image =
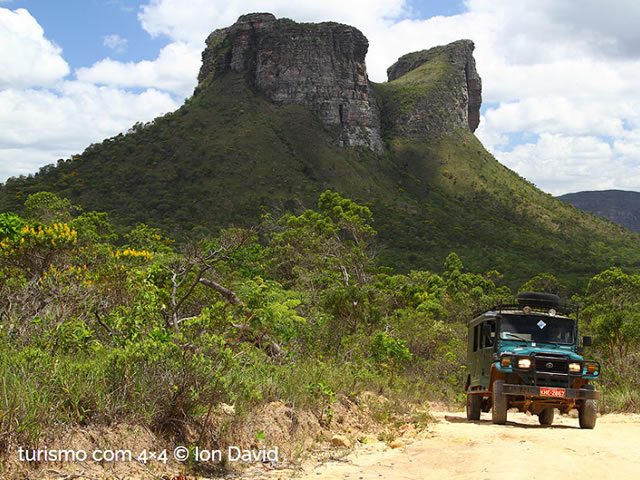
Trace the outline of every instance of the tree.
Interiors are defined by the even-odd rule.
[[[280,231],[273,233],[271,238],[272,252],[280,260],[279,271],[284,274],[286,280],[302,279],[313,282],[320,282],[325,285],[338,280],[345,286],[352,285],[362,286],[370,281],[370,269],[373,262],[371,249],[376,233],[370,224],[373,215],[367,207],[361,206],[330,191],[326,191],[320,197],[318,204],[319,211],[308,210],[299,216],[285,215],[280,222]]]
[[[362,326],[369,328],[377,321],[372,311],[373,283],[373,261],[372,248],[376,233],[370,224],[373,215],[369,209],[330,191],[325,191],[319,198],[317,210],[307,210],[301,216],[286,215],[275,225],[265,225],[265,229],[271,228],[270,243],[264,254],[270,259],[270,270],[285,288],[292,288],[304,292],[309,304],[319,307],[326,329],[327,347],[339,350],[343,336],[360,333]]]
[[[584,302],[585,306],[582,312],[582,319],[587,330],[595,334],[595,345],[602,351],[605,364],[610,367],[608,372],[614,377],[621,387],[633,378],[636,383],[640,383],[636,372],[640,363],[638,358],[637,349],[640,344],[640,276],[623,272],[620,268],[614,267],[602,272],[592,278],[588,285]]]
[[[163,232],[157,228],[151,227],[143,223],[140,223],[126,235],[130,245],[136,248],[140,248],[152,250],[159,253],[169,253],[172,251],[170,247],[173,242],[172,240],[164,236]]]
[[[547,273],[543,273],[533,277],[525,283],[519,288],[518,292],[542,292],[555,294],[561,297],[566,297],[568,291],[567,287],[560,282],[555,276]]]
[[[113,230],[108,214],[104,212],[95,212],[93,211],[84,213],[73,219],[69,223],[79,234],[79,242],[82,244],[112,243],[117,240],[118,235]]]
[[[209,273],[216,264],[227,258],[247,242],[252,237],[253,231],[231,230],[223,233],[218,241],[211,242],[203,241],[196,244],[188,245],[184,255],[175,257],[169,266],[171,286],[170,293],[171,310],[166,322],[166,327],[173,327],[178,334],[179,324],[192,316],[183,317],[182,313],[186,301],[192,296],[199,285],[204,285],[218,292],[233,305],[240,305],[240,301],[234,292],[224,287],[214,280],[206,278],[205,274]]]
[[[74,211],[78,210],[78,207],[73,206],[69,200],[65,198],[59,198],[56,194],[49,192],[44,191],[29,195],[24,204],[25,210],[24,216],[28,220],[41,222],[48,225],[57,222],[68,222],[72,217]]]
[[[379,368],[390,372],[390,384],[393,385],[397,370],[402,364],[406,363],[412,359],[412,355],[406,345],[406,341],[394,338],[386,332],[378,332],[375,336],[371,346],[372,355]]]
[[[497,272],[493,271],[485,275],[466,272],[460,259],[456,253],[451,253],[446,257],[442,279],[444,284],[442,304],[449,313],[451,322],[465,322],[474,312],[493,304],[498,303],[506,297],[512,296],[510,290],[506,287],[497,287],[492,279],[497,277]]]

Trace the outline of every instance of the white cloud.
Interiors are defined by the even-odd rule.
[[[56,90],[8,89],[0,91],[0,139],[0,174],[3,178],[35,171],[41,166],[83,151],[90,143],[98,142],[125,130],[138,121],[150,120],[162,113],[174,110],[178,105],[169,94],[150,89],[138,94],[108,87],[100,87],[79,82],[62,82]]]
[[[79,81],[128,88],[157,88],[170,91],[179,95],[183,98],[190,96],[197,82],[197,77],[201,62],[201,52],[182,42],[173,42],[162,49],[157,59],[153,61],[147,61],[123,63],[108,58],[100,61],[88,68],[80,68],[75,72]]]
[[[472,12],[464,15],[488,15],[481,24],[486,30],[487,43],[479,42],[476,57],[483,82],[483,100],[497,104],[485,110],[477,135],[498,159],[545,190],[557,194],[584,189],[619,188],[640,190],[640,147],[640,94],[634,81],[640,76],[640,52],[632,47],[640,40],[637,24],[640,19],[640,12],[635,2],[617,0],[605,3],[587,0],[578,7],[570,0],[467,0],[466,5]],[[534,144],[522,139],[532,136],[538,139]]]
[[[0,88],[15,87],[49,86],[66,76],[69,72],[69,67],[62,57],[60,48],[45,38],[43,30],[34,18],[24,9],[11,10],[0,7]]]
[[[637,26],[640,20],[640,11],[635,0],[612,0],[605,2],[598,0],[582,0],[579,5],[572,0],[466,0],[465,4],[470,11],[487,13],[495,20],[494,31],[501,40],[494,45],[513,63],[519,64],[538,63],[565,57],[567,51],[572,51],[574,56],[590,55],[615,56],[640,56],[636,48],[640,35]]]
[[[125,38],[121,37],[117,34],[105,35],[103,39],[103,44],[107,47],[113,50],[117,53],[123,53],[127,50],[128,40]]]
[[[551,95],[547,96],[533,96],[517,102],[502,103],[496,108],[491,108],[487,110],[484,116],[485,123],[484,128],[503,133],[521,132],[525,131],[537,134],[553,131],[560,131],[564,133],[573,135],[618,136],[624,132],[623,122],[618,111],[610,112],[611,102],[604,102],[595,100],[584,103],[579,99]]]
[[[157,62],[149,62],[151,73],[146,77],[140,74],[127,82],[115,81],[117,74],[128,75],[126,71],[105,71],[103,80],[87,69],[88,80],[73,81],[63,79],[69,74],[69,67],[63,58],[61,49],[45,38],[43,29],[25,9],[12,10],[0,8],[0,181],[12,176],[34,172],[41,166],[83,151],[88,145],[126,130],[136,122],[150,120],[163,113],[175,110],[182,101],[175,101],[172,91],[185,91],[184,82],[172,80],[171,67],[194,63],[192,58],[185,59],[179,47],[167,47]],[[117,49],[124,45],[124,39],[114,36],[104,42]],[[130,87],[145,90],[133,92],[117,87]],[[138,70],[145,70],[139,63]]]
[[[503,163],[537,185],[543,183],[547,186],[545,190],[555,195],[567,193],[566,186],[570,183],[574,191],[607,189],[613,188],[630,173],[621,171],[622,163],[615,155],[611,146],[600,138],[588,136],[567,136],[559,134],[542,133],[536,143],[529,143],[516,146],[512,151],[499,153]]]
[[[407,11],[406,0],[352,0],[348,2],[341,0],[333,0],[298,2],[287,0],[191,0],[187,2],[183,0],[152,0],[142,8],[139,17],[144,29],[152,35],[165,35],[174,40],[200,45],[214,29],[227,27],[235,22],[240,15],[255,12],[269,12],[279,17],[286,17],[302,22],[336,21],[356,26],[363,25],[374,25],[386,19],[397,18]]]
[[[58,122],[74,132],[75,152],[138,121],[152,118],[153,112],[167,111],[177,98],[190,95],[195,84],[204,42],[211,30],[232,25],[241,14],[261,11],[306,22],[335,21],[354,25],[368,37],[370,44],[366,67],[373,81],[385,81],[387,68],[401,55],[467,37],[475,41],[477,67],[483,80],[483,98],[492,106],[484,111],[477,135],[498,159],[549,192],[560,193],[577,190],[615,187],[640,190],[640,95],[635,82],[640,76],[640,11],[635,0],[584,0],[578,7],[573,0],[465,0],[466,11],[458,15],[422,20],[412,15],[407,0],[310,0],[301,3],[288,0],[151,0],[140,9],[138,17],[143,28],[152,36],[166,36],[170,42],[154,60],[124,63],[108,58],[76,71],[77,82],[63,82],[65,86],[53,91],[21,91],[17,88],[42,85],[52,88],[69,73],[59,48],[45,38],[40,26],[25,10],[0,10],[0,32],[0,87],[12,87],[38,126],[43,122],[41,133],[29,127],[29,119],[21,120],[24,131],[11,127],[10,114],[0,116],[0,144],[14,149],[25,148],[25,158],[31,159],[49,143],[50,152],[58,152],[57,135],[45,133]],[[73,88],[102,92],[100,99],[112,95],[136,105],[126,116],[106,102],[82,117],[83,128],[110,122],[115,130],[103,126],[80,139],[80,126],[70,125],[84,96]],[[143,88],[157,96],[148,110],[134,100],[138,97],[121,89]],[[21,65],[14,74],[1,67],[15,60]],[[46,63],[33,58],[45,58],[58,68],[32,68]],[[6,53],[4,38],[13,42],[12,52]],[[51,119],[37,119],[50,107]],[[8,102],[9,93],[0,96],[0,102]],[[29,59],[23,62],[14,51]]]

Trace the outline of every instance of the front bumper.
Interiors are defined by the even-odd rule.
[[[588,400],[598,400],[600,397],[600,392],[595,390],[564,388],[565,394],[561,397],[550,396],[541,394],[541,387],[526,385],[504,384],[504,394],[509,395],[536,396],[551,399],[565,399]],[[555,386],[553,390],[558,390]],[[542,387],[544,389],[550,387]]]

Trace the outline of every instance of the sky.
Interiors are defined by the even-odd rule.
[[[481,124],[475,134],[500,162],[553,195],[586,190],[620,189],[640,191],[640,27],[640,7],[635,0],[397,0],[307,0],[303,2],[281,0],[0,0],[0,183],[9,177],[35,173],[40,167],[81,152],[89,145],[128,130],[134,124],[177,109],[194,91],[205,39],[211,31],[231,25],[243,13],[266,12],[304,22],[337,21],[358,27],[370,40],[366,63],[371,81],[386,81],[386,69],[403,54],[469,37],[477,45],[474,54],[483,85]]]

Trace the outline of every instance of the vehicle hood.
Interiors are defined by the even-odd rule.
[[[533,354],[545,354],[568,355],[570,360],[583,360],[583,357],[572,351],[568,348],[561,348],[557,345],[543,344],[538,344],[535,346],[513,343],[506,344],[500,345],[497,350],[498,356],[500,356],[507,353],[516,355],[529,356]]]

